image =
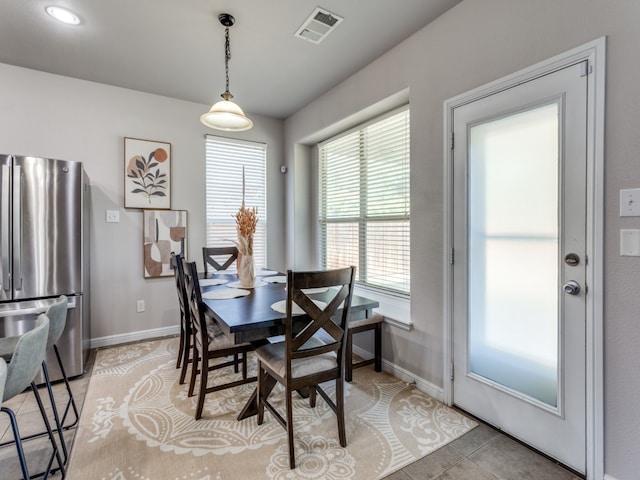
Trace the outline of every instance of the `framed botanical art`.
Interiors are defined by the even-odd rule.
[[[172,276],[173,272],[170,264],[171,252],[182,255],[187,259],[187,210],[143,210],[143,266],[144,278],[152,278]]]
[[[171,144],[169,143],[124,137],[124,208],[157,209],[171,209]]]

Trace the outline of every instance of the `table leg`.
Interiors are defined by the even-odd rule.
[[[241,420],[257,415],[257,411],[258,407],[257,402],[257,387],[248,400],[238,416],[236,420]],[[264,387],[264,392],[267,397],[270,394],[277,382],[273,377],[267,376]]]

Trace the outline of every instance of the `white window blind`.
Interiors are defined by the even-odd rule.
[[[235,216],[242,202],[243,165],[245,174],[245,207],[250,208],[257,207],[258,223],[254,240],[254,258],[257,268],[266,266],[266,144],[230,139],[207,135],[206,143],[206,246],[210,247],[231,245],[237,238]]]
[[[325,268],[337,268],[352,265],[358,266],[357,279],[359,284],[407,296],[410,292],[410,161],[409,108],[384,116],[345,134],[326,141],[319,145],[320,167],[320,222],[322,257]]]

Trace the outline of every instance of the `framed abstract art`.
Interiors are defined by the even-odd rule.
[[[143,266],[144,278],[154,278],[174,275],[170,264],[171,252],[182,255],[187,259],[187,220],[188,212],[184,210],[143,210]]]

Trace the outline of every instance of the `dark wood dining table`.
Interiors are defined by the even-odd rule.
[[[224,299],[203,299],[206,314],[215,320],[224,334],[233,338],[235,343],[250,342],[257,347],[266,344],[269,338],[284,335],[286,315],[273,309],[272,305],[277,302],[286,300],[285,284],[266,282],[265,278],[285,275],[276,272],[265,275],[257,275],[255,279],[266,283],[249,289],[250,294],[236,298]],[[373,309],[379,306],[379,302],[357,295],[353,295],[350,309],[349,320],[353,320],[368,317],[373,314]],[[255,390],[238,416],[238,420],[250,417],[257,413],[257,394]],[[237,274],[227,273],[214,272],[209,278],[218,278],[233,282],[238,280]],[[329,302],[334,296],[330,289],[326,292],[310,294],[309,297],[322,301]],[[211,290],[228,288],[227,284],[212,286],[201,286],[203,294]],[[305,315],[296,316],[298,322],[304,325]]]

